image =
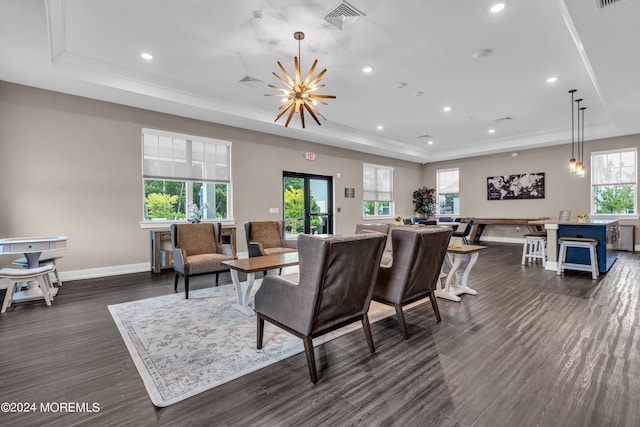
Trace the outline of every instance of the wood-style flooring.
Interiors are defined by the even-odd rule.
[[[304,353],[163,409],[154,408],[106,305],[173,293],[173,273],[143,273],[65,283],[51,308],[40,302],[18,304],[0,316],[0,402],[28,403],[65,402],[98,402],[100,412],[0,413],[0,425],[5,426],[341,426],[640,426],[640,254],[622,252],[611,270],[594,282],[586,272],[569,272],[561,278],[537,265],[520,266],[521,245],[492,244],[481,254],[469,284],[480,293],[476,296],[463,295],[460,303],[438,299],[443,321],[438,323],[428,302],[408,311],[409,340],[403,340],[395,316],[371,325],[377,351],[370,355],[363,334],[359,330],[316,348],[319,383],[310,383]],[[214,276],[193,279],[192,289],[211,285]],[[221,283],[230,283],[229,274],[221,275]]]

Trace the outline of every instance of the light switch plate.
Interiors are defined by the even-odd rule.
[[[269,213],[277,213],[279,212],[279,208],[269,208]]]

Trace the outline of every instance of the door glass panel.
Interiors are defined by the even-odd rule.
[[[304,232],[304,179],[297,177],[284,177],[284,211],[285,229],[287,236],[291,237]]]
[[[317,234],[332,234],[332,177],[328,177],[290,172],[285,172],[283,180],[283,209],[287,238],[294,238],[298,233]]]

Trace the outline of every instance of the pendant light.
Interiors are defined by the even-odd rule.
[[[576,161],[574,153],[575,139],[574,133],[575,129],[574,120],[574,93],[578,90],[574,89],[569,91],[571,95],[571,105],[572,115],[571,113],[572,121],[571,127],[572,131],[572,135],[571,144],[572,152],[569,164],[569,171],[575,173],[576,171]]]
[[[579,118],[582,124],[581,126],[579,142],[580,146],[580,156],[581,168],[577,176],[583,177],[585,176],[584,155],[584,114],[587,107],[579,107],[579,113],[581,116],[581,120]]]
[[[581,156],[580,133],[580,116],[579,112],[580,108],[580,103],[583,99],[581,98],[574,101],[577,103],[577,112],[578,110],[577,119],[577,160],[575,168],[575,172],[579,177],[582,171],[584,166],[581,160]]]

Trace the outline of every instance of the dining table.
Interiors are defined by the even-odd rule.
[[[468,286],[471,272],[479,257],[479,252],[487,248],[486,246],[474,245],[462,245],[460,246],[452,246],[447,249],[446,260],[450,267],[446,277],[445,285],[442,289],[439,282],[437,288],[434,292],[437,297],[456,302],[461,302],[459,295],[464,294],[477,295],[478,292]],[[458,278],[458,271],[462,263],[463,256],[469,255],[469,260],[462,274],[462,278]]]
[[[43,252],[53,251],[66,249],[68,236],[47,236],[4,238],[0,238],[0,255],[19,254],[24,255],[28,263],[28,268],[35,268],[39,266],[40,257]],[[30,285],[27,288],[15,294],[13,300],[17,302],[40,299],[44,298],[42,292],[38,286]],[[57,295],[58,288],[53,288],[51,292],[53,296]]]

